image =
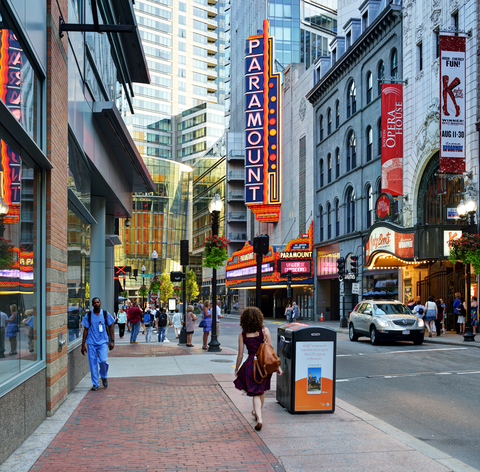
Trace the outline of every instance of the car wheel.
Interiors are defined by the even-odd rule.
[[[350,323],[349,330],[349,337],[350,341],[354,342],[358,340],[358,336],[355,331],[353,324],[354,323]]]
[[[376,329],[375,326],[372,326],[370,330],[370,340],[372,345],[378,345],[379,341],[378,338],[378,334]]]

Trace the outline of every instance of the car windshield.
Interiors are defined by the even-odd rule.
[[[405,305],[401,304],[392,304],[385,303],[381,304],[374,304],[374,315],[381,315],[390,314],[394,315],[401,314],[411,314],[412,312]]]

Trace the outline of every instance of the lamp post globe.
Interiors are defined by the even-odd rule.
[[[156,276],[156,265],[158,257],[158,254],[156,250],[154,249],[151,256],[153,260],[154,266],[153,275],[155,279]]]
[[[209,352],[217,352],[221,351],[217,335],[217,303],[216,299],[217,293],[217,271],[214,267],[212,270],[212,292],[211,315],[212,319],[211,328],[211,340],[208,349]],[[223,206],[223,202],[219,195],[215,194],[208,206],[209,211],[212,216],[212,237],[218,236],[219,224],[219,216]]]

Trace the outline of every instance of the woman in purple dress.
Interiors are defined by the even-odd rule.
[[[265,391],[270,389],[270,385],[271,375],[267,375],[261,383],[257,383],[254,378],[254,359],[260,345],[264,341],[272,345],[269,329],[263,326],[263,314],[257,307],[248,307],[243,310],[240,319],[240,324],[242,331],[238,339],[238,353],[235,371],[236,378],[234,384],[237,389],[246,391],[247,395],[253,397],[253,409],[252,414],[255,418],[257,422],[255,430],[260,431],[262,427],[262,409],[265,397]],[[247,346],[248,357],[240,367],[243,357],[244,347]],[[283,373],[280,367],[277,372],[279,376]]]

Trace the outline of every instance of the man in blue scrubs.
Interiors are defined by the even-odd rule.
[[[92,299],[93,310],[90,314],[91,322],[91,327],[89,320],[89,314],[87,313],[81,322],[84,327],[81,351],[83,356],[87,352],[86,343],[88,344],[88,358],[93,386],[91,390],[96,391],[99,386],[99,379],[98,364],[100,367],[100,374],[104,388],[108,388],[107,372],[108,374],[108,350],[114,349],[114,319],[110,313],[102,311],[100,298],[96,297]]]

